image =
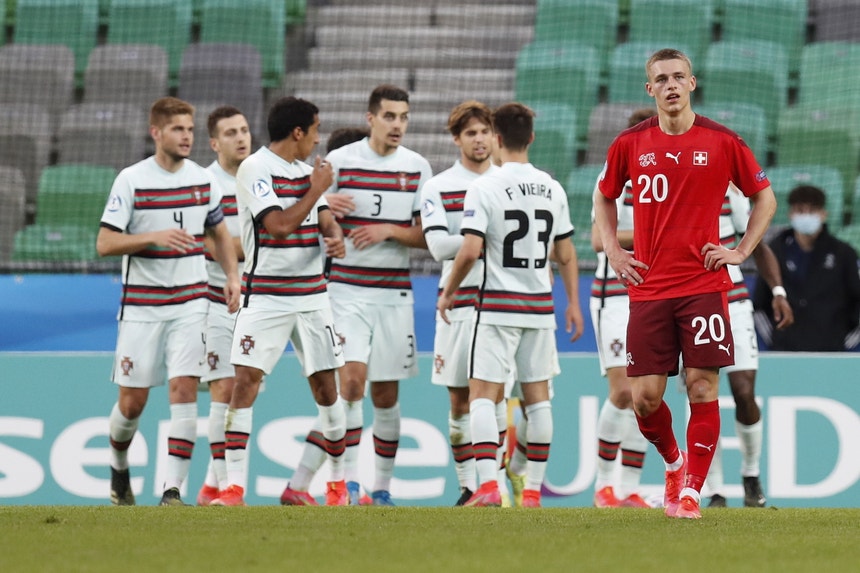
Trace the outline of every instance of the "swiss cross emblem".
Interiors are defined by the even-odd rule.
[[[120,363],[120,367],[124,376],[129,376],[131,371],[134,366],[133,361],[128,356],[124,356]]]
[[[217,353],[213,352],[209,352],[207,356],[207,361],[211,371],[215,371],[220,361],[220,358]]]
[[[693,165],[706,166],[708,163],[708,153],[703,151],[696,151],[693,155]]]
[[[250,355],[250,350],[254,348],[255,343],[251,335],[245,335],[240,341],[239,345],[244,355]]]
[[[438,354],[435,355],[434,363],[435,373],[437,374],[441,374],[441,371],[445,364],[445,362],[442,356]]]
[[[399,174],[399,181],[400,189],[401,191],[405,191],[407,190],[407,186],[408,180],[407,175],[404,171]]]

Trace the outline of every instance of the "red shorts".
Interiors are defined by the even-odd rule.
[[[660,374],[677,375],[679,367],[679,356],[683,356],[684,367],[717,368],[734,364],[734,348],[728,309],[727,295],[724,291],[706,294],[655,301],[631,301],[627,337],[627,376],[638,376]]]

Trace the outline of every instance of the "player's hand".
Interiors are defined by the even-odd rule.
[[[196,238],[184,229],[178,228],[173,228],[160,231],[154,232],[153,243],[157,246],[167,248],[184,253],[197,247],[198,243]]]
[[[345,243],[342,237],[322,237],[325,245],[325,250],[326,256],[334,258],[343,258],[346,254],[346,250]]]
[[[643,283],[644,279],[639,271],[640,269],[644,271],[649,269],[649,266],[643,262],[636,260],[631,252],[623,249],[618,248],[611,252],[605,251],[610,265],[621,282],[627,285],[632,285],[637,286]]]
[[[707,243],[701,248],[701,253],[704,257],[704,265],[707,270],[715,271],[726,265],[740,265],[747,257],[735,249],[728,249],[722,246],[711,243]]]
[[[450,295],[446,295],[443,291],[438,297],[436,306],[440,316],[446,324],[450,324],[450,321],[447,316],[447,311],[453,309],[454,303],[454,297]]]
[[[793,310],[785,297],[781,296],[777,296],[772,298],[772,310],[776,329],[781,330],[791,326],[794,322]]]
[[[224,288],[224,293],[226,300],[229,314],[237,312],[239,310],[241,293],[241,286],[238,277],[228,277],[227,281]]]
[[[350,231],[349,237],[352,241],[355,248],[360,250],[389,239],[392,234],[390,224],[375,224],[359,227]]]
[[[578,305],[568,305],[565,312],[566,332],[572,333],[570,341],[573,342],[580,338],[584,330],[584,320],[581,310]]]
[[[355,210],[356,206],[351,195],[349,195],[338,193],[330,193],[325,196],[329,206],[336,218],[342,218]]]
[[[311,189],[315,190],[324,191],[330,187],[333,181],[333,170],[331,164],[323,160],[323,157],[317,156],[314,162],[313,170],[310,176],[310,181]]]

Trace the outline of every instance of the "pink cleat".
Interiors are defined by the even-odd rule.
[[[680,505],[680,493],[683,487],[686,474],[687,462],[687,453],[681,450],[682,463],[681,467],[674,471],[665,471],[665,478],[664,505],[665,516],[674,517]]]

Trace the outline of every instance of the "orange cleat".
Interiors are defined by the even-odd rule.
[[[231,485],[221,492],[217,498],[211,501],[210,506],[245,506],[246,504],[244,500],[244,490],[241,486],[235,485]]]
[[[344,506],[349,505],[349,496],[347,491],[346,484],[344,480],[327,482],[325,501],[325,505],[330,506]]]
[[[651,507],[639,494],[633,493],[626,498],[620,502],[620,507],[641,508],[649,508]]]
[[[595,493],[594,500],[594,506],[598,508],[610,508],[619,507],[620,502],[615,495],[612,486],[605,486]]]
[[[201,488],[199,492],[197,497],[196,502],[198,506],[207,506],[211,504],[211,502],[219,496],[219,492],[218,488],[204,484]]]
[[[501,507],[501,496],[496,479],[482,484],[475,493],[464,505],[471,507]]]
[[[678,508],[672,517],[683,519],[701,519],[702,516],[700,511],[699,502],[690,496],[685,496],[680,501]]]
[[[528,489],[524,489],[522,493],[522,502],[521,507],[526,508],[541,508],[541,495],[539,490]]]
[[[285,505],[312,506],[319,505],[315,499],[306,491],[301,491],[290,489],[289,484],[280,497],[280,504]]]
[[[666,515],[670,517],[674,517],[680,504],[680,493],[683,487],[686,474],[687,462],[687,453],[683,451],[681,452],[682,463],[681,467],[674,471],[665,471],[664,510]]]

